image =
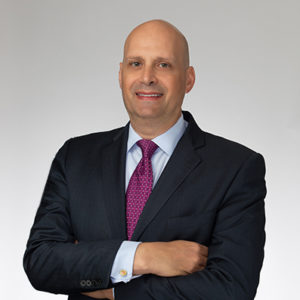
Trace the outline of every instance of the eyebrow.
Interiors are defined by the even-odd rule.
[[[143,60],[142,57],[137,56],[135,57],[124,57],[124,61],[133,61],[138,60],[139,61]]]
[[[144,60],[143,57],[137,56],[128,56],[130,57],[125,57],[126,60]],[[173,59],[162,57],[157,57],[156,56],[155,61],[170,61]]]

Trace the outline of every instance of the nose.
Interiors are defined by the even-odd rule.
[[[145,66],[141,75],[141,82],[146,85],[149,86],[155,85],[157,83],[157,79],[155,75],[155,71],[152,66]]]

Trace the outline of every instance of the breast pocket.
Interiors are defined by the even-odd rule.
[[[215,221],[216,211],[211,211],[203,213],[190,215],[191,216],[182,216],[169,218],[167,222],[166,234],[169,240],[185,240],[194,241],[205,245],[209,244]]]

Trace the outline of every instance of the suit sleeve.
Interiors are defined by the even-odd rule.
[[[38,210],[32,227],[24,256],[23,262],[25,271],[31,283],[36,289],[56,293],[69,294],[106,288],[110,287],[110,273],[115,256],[122,242],[121,240],[90,241],[75,243],[76,238],[72,229],[72,221],[70,215],[69,197],[66,170],[66,161],[68,150],[68,141],[64,146],[59,150],[52,164]]]
[[[266,191],[264,176],[265,168],[263,157],[259,154],[253,153],[242,165],[229,186],[222,202],[219,207],[211,241],[209,245],[209,253],[207,265],[204,270],[186,276],[170,277],[160,277],[150,274],[133,280],[126,284],[121,284],[115,288],[115,300],[136,299],[148,300],[152,299],[163,300],[173,299],[226,300],[247,300],[254,299],[259,280],[259,275],[263,260],[264,254],[265,233],[264,228],[265,223],[264,202]]]

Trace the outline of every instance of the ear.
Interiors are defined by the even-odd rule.
[[[187,93],[191,91],[190,90],[193,88],[195,81],[195,72],[193,67],[191,66],[190,65],[186,71],[186,88],[185,92]]]
[[[122,62],[120,62],[119,77],[119,83],[121,90],[122,88],[122,70],[123,66]]]

